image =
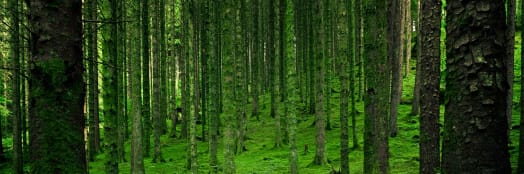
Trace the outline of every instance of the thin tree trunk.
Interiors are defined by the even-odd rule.
[[[130,168],[132,174],[144,174],[145,172],[144,166],[143,141],[143,132],[141,106],[141,89],[140,82],[141,84],[140,50],[140,46],[141,42],[138,34],[134,34],[136,35],[132,35],[133,43],[132,45],[134,49],[132,49],[133,55],[130,62],[131,64],[129,71],[128,82],[130,83],[131,103],[132,110],[131,117],[131,170]],[[138,33],[140,28],[140,0],[133,1],[135,6],[133,11],[136,16],[134,16],[137,21],[134,25],[134,32]]]
[[[417,14],[417,40],[416,47],[417,45],[416,51],[417,49],[416,58],[417,56],[416,63],[416,70],[415,85],[414,89],[413,96],[412,106],[410,114],[412,116],[418,115],[420,110],[420,89],[422,84],[420,82],[422,77],[420,72],[422,71],[420,67],[421,62],[421,58],[422,46],[421,48],[422,43],[421,36],[420,38],[421,32],[421,17],[422,13],[421,8],[421,1],[417,2]]]
[[[151,128],[151,116],[150,111],[151,105],[151,101],[150,94],[151,96],[150,85],[150,25],[149,5],[150,6],[149,0],[142,0],[141,4],[142,18],[142,70],[142,93],[143,97],[142,102],[142,107],[143,126],[144,153],[144,157],[150,157],[151,142],[150,144]]]
[[[21,103],[20,84],[21,82],[20,77],[21,73],[20,68],[21,47],[20,36],[20,20],[19,1],[15,0],[10,0],[8,3],[8,8],[11,9],[10,12],[11,19],[10,20],[11,24],[10,31],[10,53],[13,69],[12,76],[12,96],[11,98],[12,102],[11,104],[13,136],[12,138],[13,144],[13,172],[17,174],[23,174],[23,160],[22,137],[22,128],[21,130],[22,121],[21,116],[22,112],[20,107]]]
[[[391,70],[392,76],[391,85],[391,89],[390,108],[389,113],[390,111],[389,135],[392,137],[396,137],[397,133],[397,126],[398,108],[400,101],[401,97],[402,83],[401,71],[402,67],[401,60],[401,53],[403,48],[401,40],[404,34],[401,29],[403,24],[402,20],[401,9],[401,0],[388,0],[388,26],[387,37],[388,58],[391,63]]]
[[[421,36],[421,46],[424,51],[419,62],[420,62],[420,71],[416,72],[421,75],[421,86],[420,90],[421,98],[420,133],[420,137],[425,137],[420,139],[420,163],[419,172],[422,174],[432,174],[436,172],[440,169],[440,128],[439,124],[440,106],[440,98],[434,96],[439,96],[440,92],[440,53],[441,5],[440,1],[422,1],[422,8],[423,12],[421,18]]]

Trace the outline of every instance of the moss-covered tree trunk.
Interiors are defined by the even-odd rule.
[[[235,52],[233,43],[235,43],[235,22],[236,16],[235,1],[231,0],[226,0],[221,2],[221,22],[223,27],[222,29],[221,50],[223,58],[224,92],[224,103],[228,103],[224,107],[224,112],[223,116],[225,124],[224,145],[224,159],[223,172],[226,174],[236,173],[235,160],[234,161],[235,143],[235,126],[236,108],[239,107],[236,98],[234,91],[235,84],[234,80],[235,76],[234,61],[235,63]]]
[[[160,0],[153,0],[152,9],[152,46],[153,50],[152,55],[153,67],[153,98],[152,102],[153,114],[152,121],[153,119],[153,129],[154,145],[154,149],[153,162],[164,162],[162,154],[160,141],[160,137],[162,133],[162,106],[162,102],[161,87],[162,89],[161,80],[161,61],[162,57],[161,52],[161,44],[160,19],[162,14],[160,12],[160,6],[164,4],[160,4]]]
[[[421,18],[421,35],[419,35],[422,41],[421,46],[424,51],[422,54],[420,61],[420,68],[417,74],[420,73],[421,77],[421,96],[420,135],[420,148],[419,152],[420,156],[420,163],[419,172],[422,174],[432,174],[438,172],[440,169],[440,123],[439,119],[440,111],[440,97],[434,97],[436,96],[440,96],[440,50],[441,8],[441,1],[422,1],[421,3],[423,12]]]
[[[102,10],[103,14],[107,17],[105,19],[113,22],[109,25],[105,26],[102,31],[104,36],[103,46],[103,60],[104,64],[102,74],[103,86],[102,95],[103,99],[104,127],[104,143],[106,148],[105,151],[108,158],[106,159],[105,164],[106,173],[110,173],[115,174],[119,172],[119,168],[118,164],[119,160],[118,141],[119,134],[118,117],[119,116],[118,103],[119,82],[118,73],[118,43],[117,19],[118,1],[112,1],[108,2],[104,2]]]
[[[150,0],[142,0],[141,3],[141,26],[142,35],[141,33],[142,47],[142,106],[143,128],[144,155],[144,157],[150,157],[151,142],[150,144],[151,128],[152,128],[151,121],[151,117],[150,110],[151,106],[151,101],[150,94],[151,96],[150,85],[150,24],[150,17],[149,12]]]
[[[278,113],[277,108],[277,90],[275,82],[276,78],[276,69],[275,64],[276,60],[275,49],[275,28],[276,30],[275,23],[276,18],[275,5],[275,0],[268,0],[266,8],[269,14],[266,25],[268,26],[267,30],[267,41],[266,45],[267,49],[267,59],[269,59],[269,74],[268,81],[269,79],[270,101],[270,116],[275,119],[275,141],[274,148],[280,148],[282,144],[281,127],[280,113]]]
[[[88,68],[89,76],[89,95],[88,99],[89,113],[89,121],[88,144],[89,160],[94,161],[97,153],[99,152],[100,148],[99,115],[98,110],[99,112],[98,81],[98,47],[97,24],[93,22],[88,24],[87,33],[87,48],[89,64],[89,70]],[[98,19],[97,6],[98,3],[97,0],[90,0],[86,2],[87,4],[88,15],[87,16],[88,20],[96,21]]]
[[[210,79],[209,90],[210,94],[209,135],[209,156],[210,154],[209,163],[209,167],[212,174],[216,174],[219,170],[217,152],[218,154],[218,135],[220,110],[219,93],[219,82],[221,79],[219,72],[219,59],[221,58],[220,51],[220,35],[221,31],[219,23],[220,17],[220,7],[221,3],[217,0],[213,0],[212,3],[211,20],[212,18],[211,31],[212,34],[210,40],[212,45],[212,49],[210,59]]]
[[[32,35],[31,46],[30,75],[29,88],[31,92],[30,97],[30,139],[31,173],[87,173],[86,154],[84,144],[84,130],[85,124],[83,111],[85,91],[85,85],[83,81],[82,35],[81,12],[81,0],[64,1],[60,3],[51,3],[47,1],[31,0],[28,5]]]
[[[319,15],[313,15],[313,31],[314,35],[308,37],[315,37],[314,42],[314,57],[315,73],[316,73],[314,81],[315,87],[316,104],[315,113],[315,127],[316,131],[315,142],[315,156],[312,165],[324,165],[328,163],[327,158],[325,132],[326,121],[325,114],[326,111],[324,103],[325,101],[325,81],[324,77],[325,73],[325,64],[324,60],[327,56],[326,51],[326,44],[325,17],[324,12],[325,5],[323,0],[319,0],[314,2],[313,3],[313,8],[314,14],[321,14]]]
[[[145,172],[143,154],[144,150],[143,145],[143,127],[142,122],[141,103],[141,70],[140,43],[141,45],[140,35],[136,34],[131,37],[132,41],[132,50],[133,54],[130,58],[131,65],[129,71],[128,81],[130,85],[131,103],[131,161],[131,170],[130,168],[132,174],[144,174]],[[136,22],[133,23],[134,33],[138,33],[140,29],[140,0],[136,0],[132,2],[134,6],[132,11],[135,16]]]
[[[351,54],[353,50],[350,46],[352,42],[351,37],[350,39],[352,33],[348,32],[350,30],[347,23],[351,20],[349,16],[350,15],[349,6],[350,1],[344,0],[340,0],[335,3],[337,19],[338,19],[336,23],[337,27],[336,45],[338,45],[337,54],[338,75],[340,82],[340,151],[340,173],[347,174],[349,173],[349,138],[348,117],[349,115],[348,110],[348,103],[349,95],[354,95],[349,93],[348,84],[349,86],[348,77],[348,72],[347,70],[351,65],[348,66],[348,59],[352,59],[352,54]]]
[[[19,9],[20,4],[18,0],[9,0],[8,5],[11,25],[9,35],[10,33],[10,49],[11,65],[13,68],[11,76],[12,81],[11,82],[12,95],[11,96],[11,104],[10,109],[12,113],[12,126],[13,164],[13,173],[19,174],[23,173],[23,162],[22,139],[22,120],[21,99],[22,97],[20,93],[21,89],[20,87],[21,81],[20,77],[21,75],[21,68],[20,64],[21,56],[21,45],[23,45],[20,40],[21,36],[20,27],[20,13]]]
[[[390,64],[391,76],[391,89],[390,106],[389,110],[390,114],[389,123],[389,135],[394,138],[397,134],[397,128],[398,106],[400,104],[402,85],[401,69],[402,67],[400,53],[402,48],[401,35],[404,33],[401,33],[401,14],[401,0],[388,0],[387,29],[387,48],[388,60]]]
[[[444,173],[510,173],[507,130],[508,126],[506,114],[506,96],[508,87],[506,74],[507,68],[504,62],[506,58],[506,27],[503,1],[481,0],[477,1],[457,0],[448,2],[447,7],[446,27],[447,37],[446,45],[447,51],[446,102],[443,146],[442,151],[442,167]]]
[[[193,85],[192,83],[193,91],[193,115],[189,114],[190,118],[189,122],[190,126],[189,129],[190,133],[189,142],[189,155],[190,164],[189,164],[191,171],[194,174],[198,173],[198,166],[197,131],[197,127],[196,123],[199,116],[200,98],[199,80],[200,76],[199,72],[200,44],[199,40],[200,34],[200,23],[201,19],[200,15],[201,11],[200,4],[199,0],[191,0],[189,4],[192,12],[191,18],[192,30],[192,53],[193,53],[191,58],[193,66],[193,73],[192,71],[193,79]]]
[[[386,0],[370,0],[365,3],[363,7],[365,26],[364,42],[365,48],[364,47],[365,70],[366,92],[364,98],[365,107],[364,150],[364,173],[388,173],[388,121],[387,123],[388,112],[390,76],[388,65],[386,35],[386,23]]]

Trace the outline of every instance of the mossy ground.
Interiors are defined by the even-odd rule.
[[[269,117],[269,96],[261,96],[261,109],[260,122],[253,118],[249,118],[246,146],[247,151],[235,156],[237,172],[242,174],[253,173],[288,173],[289,147],[285,146],[278,149],[274,149],[274,119]],[[323,166],[307,166],[313,161],[315,145],[315,128],[311,126],[314,119],[314,115],[303,114],[297,115],[298,121],[297,147],[299,152],[299,172],[308,174],[328,173],[333,169],[338,170],[340,165],[339,148],[339,106],[338,93],[333,93],[329,110],[333,129],[326,132],[327,153],[330,164]],[[398,123],[399,133],[397,137],[389,139],[390,161],[390,173],[401,174],[407,174],[418,173],[418,137],[419,131],[418,116],[409,116],[411,105],[404,103],[399,106],[399,116]],[[161,140],[163,155],[167,162],[163,163],[152,163],[152,157],[145,158],[146,173],[162,174],[189,173],[185,168],[186,162],[186,141],[162,136]],[[516,46],[514,100],[510,150],[512,168],[515,169],[517,164],[520,111],[519,101],[520,87],[520,33],[518,33]],[[350,153],[350,167],[351,173],[363,173],[363,115],[363,103],[358,101],[357,106],[358,113],[357,118],[357,133],[359,137],[360,148],[352,149]],[[208,148],[208,142],[198,141],[199,171],[203,173],[209,173],[208,161],[209,157]],[[415,70],[403,80],[403,101],[411,101],[415,76]],[[95,174],[104,173],[105,154],[99,154],[95,162],[89,163],[89,172]],[[126,162],[120,163],[120,173],[130,173],[129,153],[127,153]],[[7,158],[11,157],[11,138],[4,138],[3,142],[7,152]],[[11,166],[9,162],[0,164],[0,173],[11,173]],[[222,139],[219,139],[219,160],[223,162]],[[130,142],[126,141],[126,152],[130,152]],[[333,80],[333,88],[338,88],[337,80]],[[441,106],[441,120],[443,120],[444,107]],[[303,152],[306,144],[310,152]],[[415,67],[415,61],[410,64]]]

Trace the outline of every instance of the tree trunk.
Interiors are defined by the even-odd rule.
[[[144,166],[143,141],[143,132],[141,106],[141,89],[140,82],[141,84],[140,49],[140,40],[139,35],[135,34],[136,35],[131,35],[133,41],[132,45],[134,49],[132,48],[133,54],[130,58],[131,67],[129,71],[128,81],[130,85],[131,103],[132,112],[131,115],[131,168],[131,173],[136,174],[144,174],[145,172]],[[137,0],[133,2],[135,6],[133,9],[133,11],[136,16],[134,16],[137,21],[133,26],[135,28],[134,32],[138,33],[140,28],[140,0]]]
[[[352,64],[348,64],[348,60],[353,60],[353,48],[352,50],[353,43],[352,12],[352,2],[348,0],[341,0],[336,2],[335,6],[337,10],[336,13],[338,21],[336,23],[337,28],[339,28],[336,33],[342,33],[336,36],[336,45],[338,45],[337,53],[340,53],[337,58],[338,69],[340,82],[340,161],[341,165],[340,174],[349,174],[349,138],[348,115],[349,117],[348,108],[348,100],[350,96],[353,99],[352,89],[348,89],[349,82],[348,81],[348,74],[347,70],[353,70]]]
[[[388,112],[390,76],[388,65],[387,51],[386,34],[386,8],[386,0],[371,0],[364,3],[364,7],[365,25],[363,29],[367,31],[364,36],[364,55],[365,61],[366,93],[364,97],[365,111],[364,148],[364,173],[388,173],[388,121],[387,123]]]
[[[219,98],[219,90],[220,90],[218,81],[220,81],[221,77],[218,70],[219,66],[218,62],[221,57],[219,43],[221,42],[220,37],[221,29],[219,24],[219,20],[221,19],[220,10],[219,12],[221,3],[217,0],[212,0],[212,9],[211,16],[212,22],[211,29],[212,33],[210,40],[213,45],[210,60],[210,70],[209,74],[211,75],[209,87],[210,96],[209,135],[209,149],[210,153],[209,166],[211,173],[214,174],[218,173],[219,169],[217,156],[218,144],[219,114],[220,116],[219,107]]]
[[[420,81],[422,80],[421,73],[421,55],[422,49],[421,44],[422,46],[421,33],[421,19],[422,13],[421,2],[419,1],[417,5],[417,10],[418,8],[417,15],[417,40],[416,47],[417,45],[416,51],[417,49],[416,62],[416,70],[415,85],[414,89],[413,96],[412,106],[410,114],[412,116],[418,115],[420,110],[420,91],[421,85],[422,85]]]
[[[235,132],[234,128],[236,127],[235,123],[236,109],[238,105],[234,91],[235,84],[234,80],[235,76],[234,66],[235,58],[235,52],[233,43],[235,43],[235,22],[236,16],[235,1],[231,0],[226,0],[221,2],[221,22],[223,25],[222,31],[223,31],[221,43],[224,67],[223,65],[224,81],[224,100],[227,105],[224,105],[224,119],[225,123],[224,146],[224,161],[223,172],[226,174],[231,174],[236,173],[235,160],[234,161],[235,143]]]
[[[154,145],[154,149],[153,162],[165,162],[162,155],[160,140],[160,137],[162,133],[162,114],[161,107],[163,98],[161,94],[161,87],[162,89],[161,80],[161,51],[162,53],[161,47],[160,18],[161,14],[159,9],[162,4],[160,4],[160,0],[153,0],[152,9],[153,16],[152,17],[152,46],[153,50],[152,55],[153,67],[153,98],[152,102],[153,112],[153,129]]]
[[[20,85],[21,83],[20,77],[21,69],[20,63],[21,51],[21,45],[20,20],[19,1],[15,0],[9,0],[8,4],[10,11],[11,18],[10,19],[11,24],[10,31],[10,54],[12,63],[11,66],[13,67],[12,78],[12,95],[11,99],[12,101],[11,106],[13,135],[12,139],[13,143],[13,172],[17,174],[23,174],[23,162],[22,139],[22,121],[21,117],[22,111],[20,107],[21,103]]]
[[[506,52],[507,56],[505,62],[507,69],[506,76],[507,74],[508,91],[506,95],[506,113],[508,125],[507,135],[509,139],[511,129],[511,125],[513,104],[513,96],[514,66],[514,62],[515,40],[515,29],[516,21],[515,23],[516,11],[516,0],[507,0],[507,14],[506,21],[507,27],[506,32],[507,41]]]
[[[402,23],[401,16],[401,4],[400,0],[388,0],[388,6],[387,35],[388,60],[391,64],[391,71],[392,75],[391,84],[391,90],[390,107],[389,113],[390,111],[389,135],[392,137],[396,137],[397,133],[397,128],[398,106],[400,102],[402,89],[402,80],[401,73],[402,65],[401,60],[402,44],[401,40],[403,34],[405,34],[401,32]]]
[[[31,91],[30,100],[30,139],[31,173],[87,173],[86,156],[84,141],[84,129],[85,125],[83,111],[85,91],[83,79],[81,5],[81,1],[77,0],[64,1],[60,3],[51,3],[47,1],[34,0],[28,1],[29,21],[32,29],[31,58],[29,91]]]
[[[439,119],[440,111],[440,97],[435,97],[440,95],[440,50],[441,8],[441,1],[422,1],[422,6],[421,27],[421,46],[424,51],[421,56],[418,74],[420,73],[421,86],[420,90],[421,98],[420,133],[420,137],[425,137],[420,139],[420,148],[419,152],[420,160],[419,172],[422,174],[432,174],[439,171],[440,167],[440,123]]]
[[[141,8],[142,20],[141,19],[142,25],[142,77],[143,77],[142,82],[142,107],[143,127],[144,153],[144,157],[150,157],[151,142],[150,144],[151,128],[151,116],[150,111],[151,105],[151,101],[150,94],[151,96],[150,85],[150,25],[149,5],[150,6],[149,0],[142,0],[141,4],[142,4]]]
[[[94,161],[98,152],[99,152],[100,148],[99,115],[98,111],[99,107],[98,86],[98,48],[97,23],[88,23],[88,36],[87,47],[89,63],[89,128],[88,141],[89,161]],[[88,19],[95,21],[98,19],[97,8],[98,0],[91,0],[87,1]]]
[[[103,99],[104,125],[104,136],[106,151],[108,157],[105,164],[106,173],[110,173],[115,174],[119,172],[119,168],[118,164],[119,160],[119,152],[118,141],[119,133],[118,118],[119,114],[118,99],[119,86],[118,69],[118,44],[119,44],[117,36],[118,33],[117,28],[118,23],[114,22],[104,28],[103,32],[104,38],[103,48],[104,60],[103,72],[102,77],[104,90],[102,92]],[[110,21],[117,21],[117,5],[118,1],[112,1],[102,5],[110,12],[104,16],[109,16]]]
[[[315,156],[312,164],[317,165],[324,165],[328,163],[327,159],[325,141],[325,124],[326,124],[324,99],[325,89],[325,78],[324,80],[325,66],[324,60],[327,56],[326,51],[326,32],[324,27],[325,23],[324,7],[325,3],[321,0],[319,0],[314,2],[314,7],[315,14],[321,14],[314,16],[313,21],[316,25],[313,27],[315,35],[310,37],[315,37],[314,41],[315,45],[314,56],[316,71],[317,74],[315,79],[316,107],[315,121],[316,135],[315,141],[316,147],[315,152]]]
[[[504,1],[494,1],[486,0],[476,1],[459,0],[448,2],[446,23],[447,39],[446,43],[447,51],[446,102],[443,146],[442,151],[443,173],[510,173],[508,146],[506,107],[507,81],[506,75],[508,67],[503,63],[507,56],[505,52],[506,28],[504,10]]]

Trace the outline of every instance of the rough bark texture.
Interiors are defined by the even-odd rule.
[[[29,22],[32,28],[31,57],[29,88],[31,92],[30,99],[30,141],[31,173],[87,173],[86,156],[84,145],[84,129],[85,125],[83,111],[85,91],[83,79],[82,43],[81,0],[64,1],[60,3],[52,3],[48,1],[32,0],[28,3],[29,13]]]
[[[506,76],[506,68],[504,62],[506,58],[505,48],[506,44],[505,27],[504,1],[478,0],[480,1],[456,0],[447,3],[447,39],[446,43],[447,55],[446,102],[444,136],[442,158],[443,173],[510,173],[508,146],[506,107],[506,95],[508,87]]]
[[[422,1],[422,12],[421,31],[422,49],[425,50],[421,55],[420,68],[418,72],[421,76],[421,86],[420,90],[421,98],[420,133],[420,163],[419,172],[422,174],[431,174],[439,172],[440,168],[440,138],[439,109],[440,103],[439,99],[440,89],[440,34],[441,12],[441,5],[440,0],[435,1]]]
[[[367,31],[364,35],[364,47],[365,70],[366,92],[364,98],[365,110],[364,148],[364,173],[388,173],[388,128],[387,115],[388,117],[389,85],[390,75],[388,67],[386,37],[386,9],[386,0],[370,0],[365,2],[363,10],[365,18],[365,25],[363,29]]]

